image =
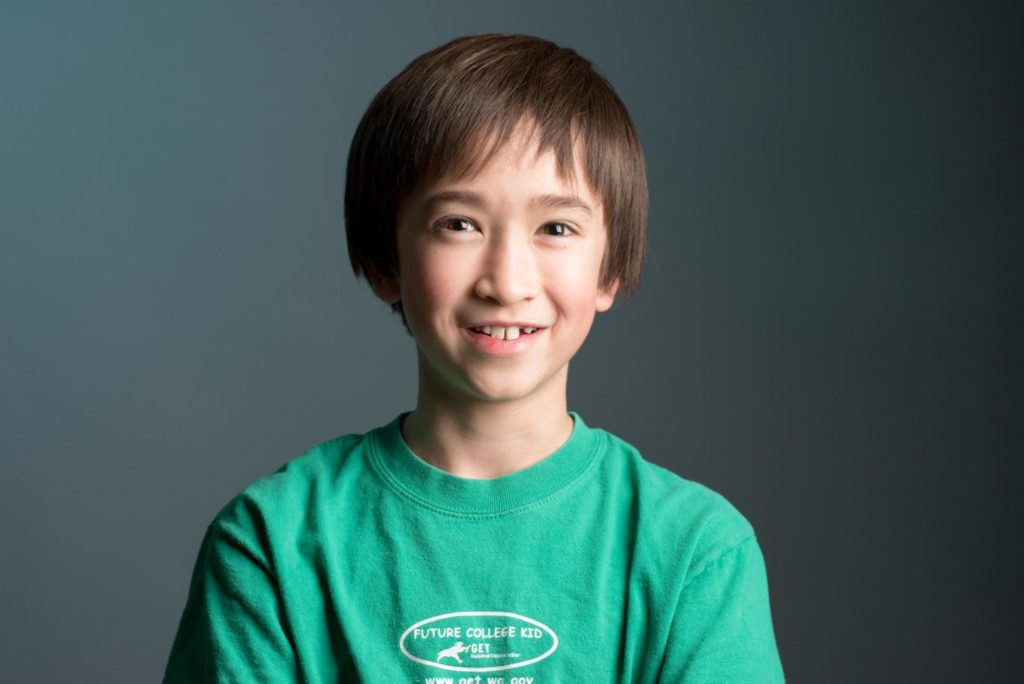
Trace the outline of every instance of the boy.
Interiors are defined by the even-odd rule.
[[[165,682],[531,682],[770,682],[783,680],[771,623],[763,559],[749,523],[719,495],[644,460],[629,444],[586,423],[566,406],[567,368],[598,314],[638,284],[645,246],[647,197],[643,156],[629,115],[608,84],[577,53],[529,36],[484,35],[456,40],[416,59],[374,98],[355,135],[349,158],[345,204],[349,250],[354,270],[400,315],[417,346],[419,388],[416,408],[375,431],[330,440],[245,489],[216,516],[203,541]]]

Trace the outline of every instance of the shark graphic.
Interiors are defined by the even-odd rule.
[[[444,658],[448,657],[453,658],[459,663],[463,662],[459,655],[459,653],[469,650],[468,646],[463,645],[463,642],[459,641],[452,646],[439,652],[436,661],[439,662]]]

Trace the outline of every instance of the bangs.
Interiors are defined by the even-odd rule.
[[[549,151],[554,155],[557,173],[564,182],[575,187],[577,182],[577,165],[583,163],[583,157],[579,156],[580,138],[570,127],[543,126],[532,112],[506,111],[497,118],[480,122],[476,127],[468,126],[466,133],[452,132],[449,143],[431,144],[425,150],[424,166],[417,185],[417,189],[445,179],[455,182],[477,175],[515,138],[522,140],[522,154],[531,152],[538,158]]]

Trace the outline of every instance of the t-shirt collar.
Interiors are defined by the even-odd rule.
[[[473,479],[456,476],[427,463],[410,449],[401,432],[401,421],[409,412],[402,413],[389,423],[370,432],[371,454],[376,468],[383,478],[400,493],[420,505],[443,513],[466,517],[490,516],[517,511],[550,497],[580,478],[593,465],[600,450],[600,431],[588,427],[577,413],[570,410],[569,414],[573,419],[573,430],[566,442],[554,452],[527,468],[492,479]]]

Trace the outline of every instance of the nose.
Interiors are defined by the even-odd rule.
[[[513,231],[505,231],[503,235],[496,236],[487,245],[480,274],[475,285],[475,293],[482,298],[490,299],[503,306],[508,306],[532,299],[538,292],[540,286],[539,269],[536,253],[529,241],[516,236]]]

